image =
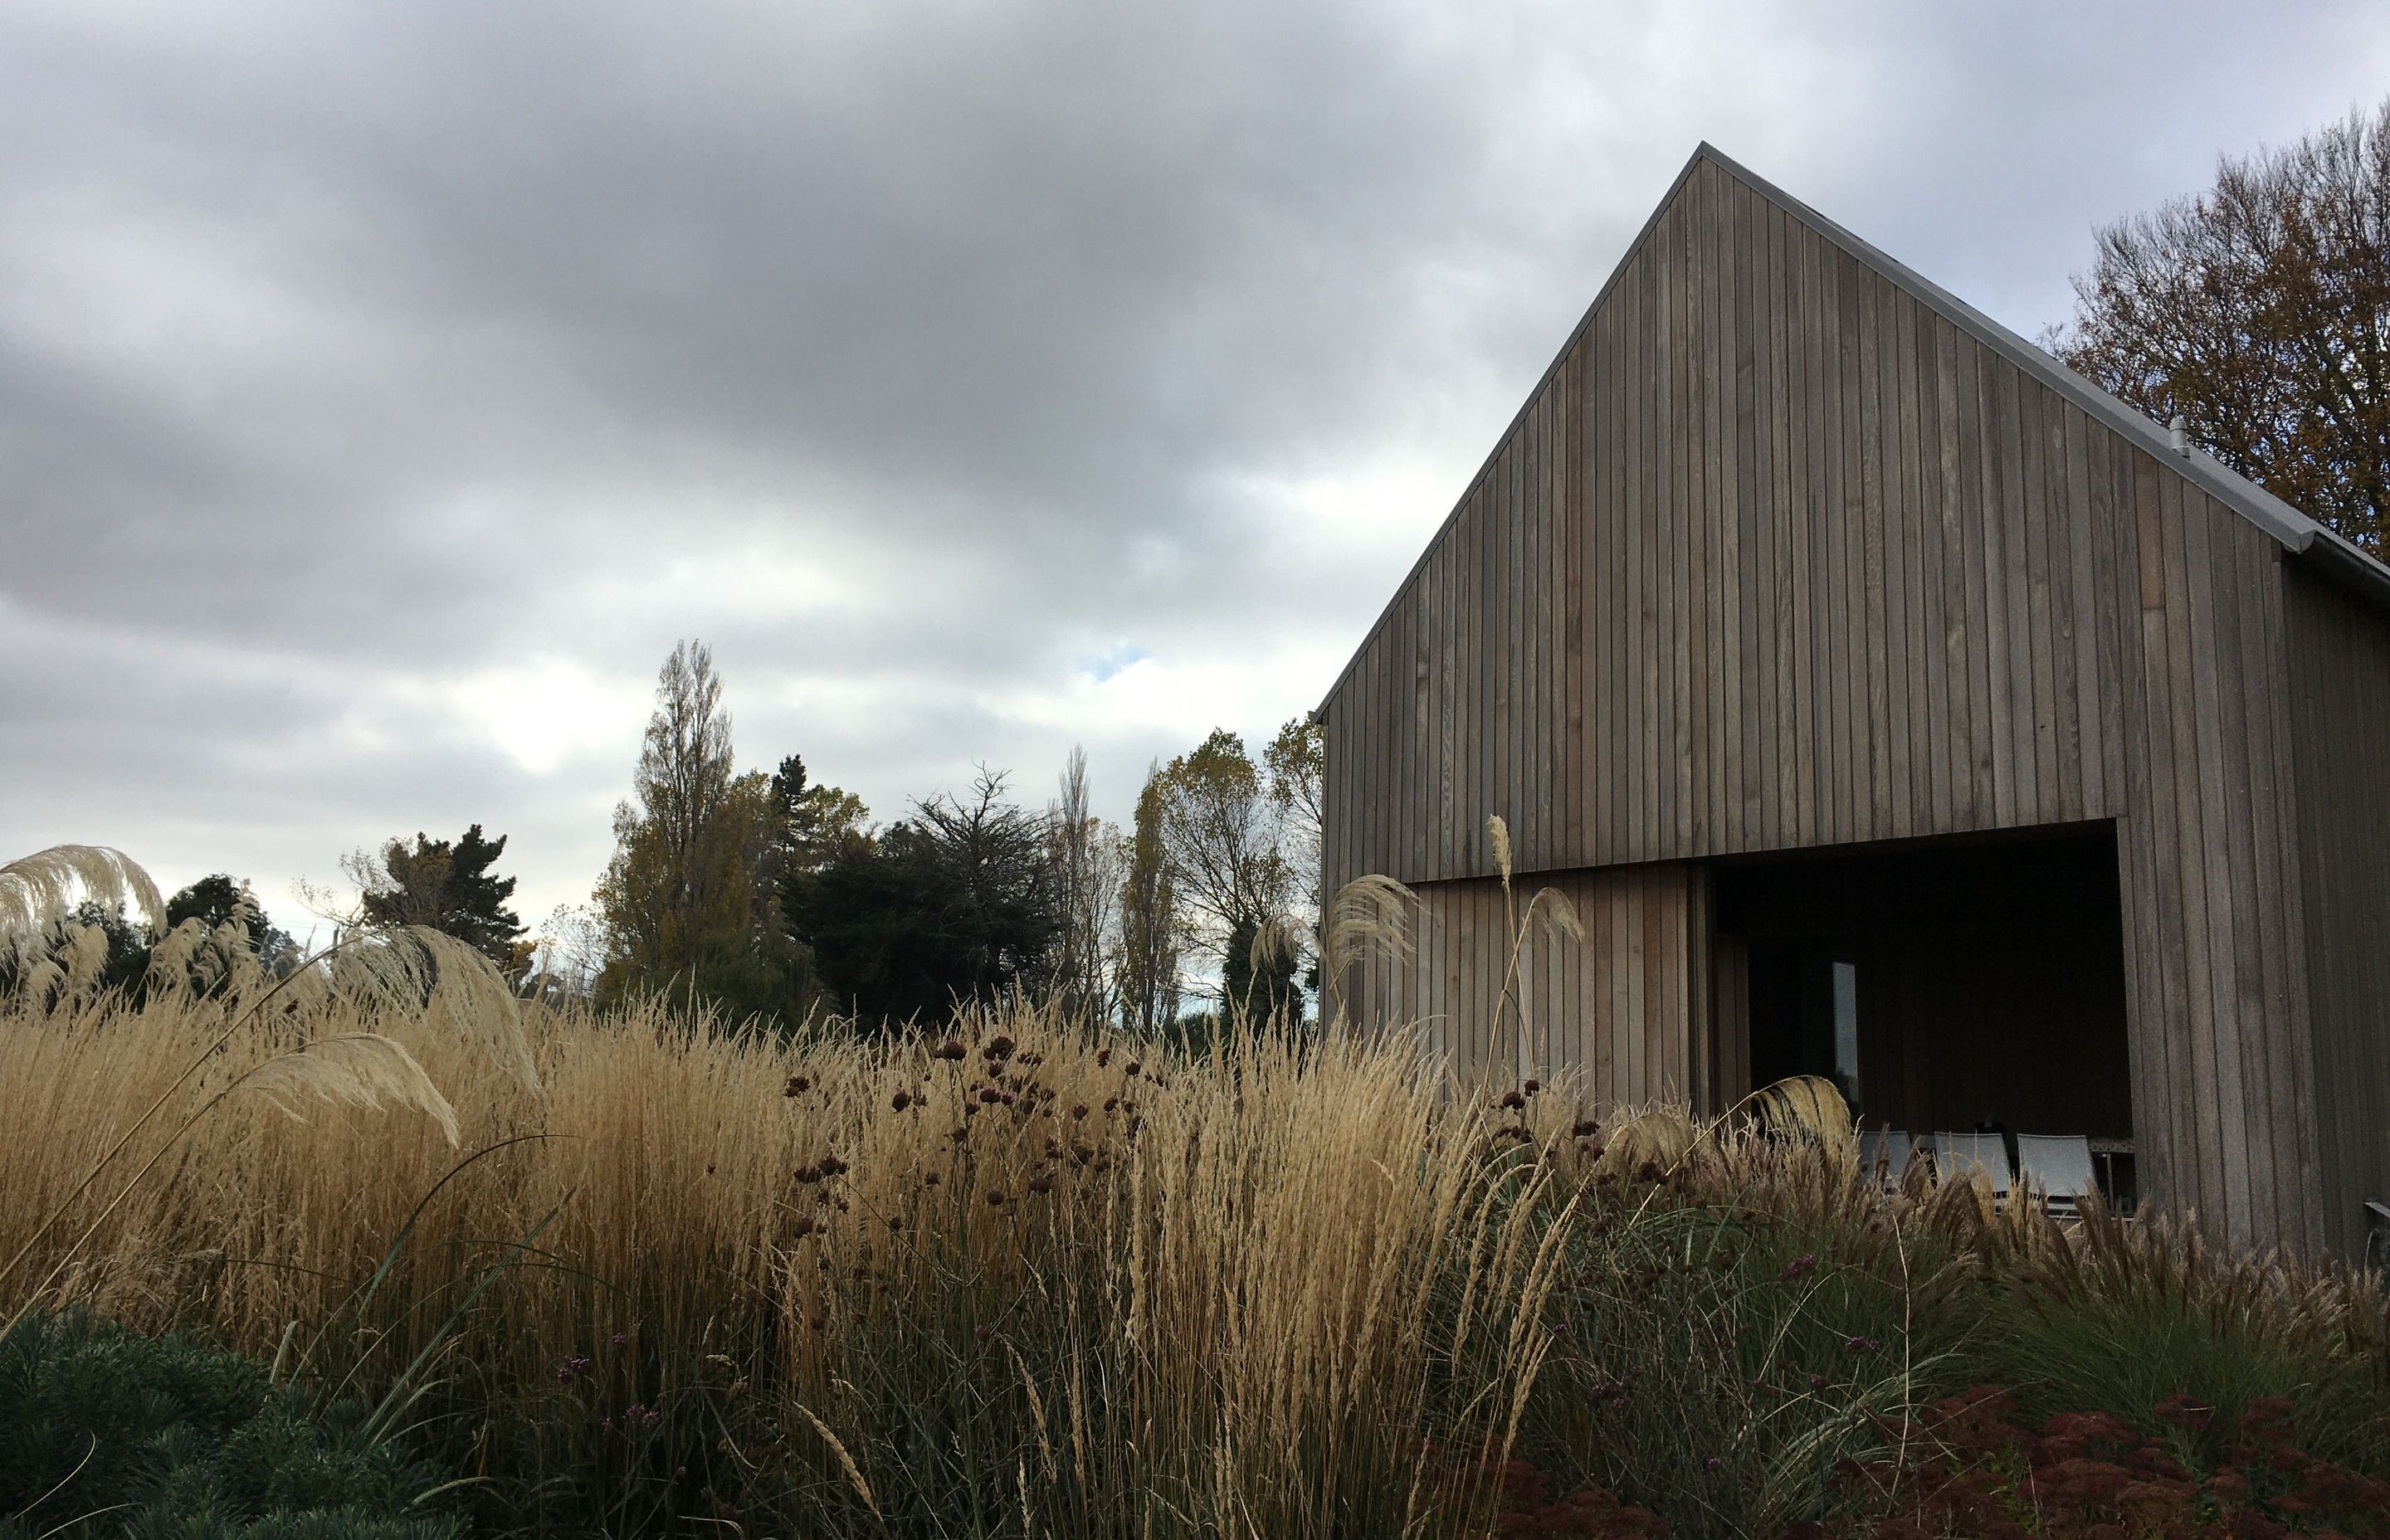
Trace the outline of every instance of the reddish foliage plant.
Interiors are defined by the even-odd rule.
[[[2390,1540],[2390,1484],[2306,1454],[2291,1444],[2290,1405],[2281,1401],[2254,1402],[2204,1478],[2182,1463],[2172,1444],[2104,1414],[2061,1414],[2036,1429],[2022,1423],[2006,1392],[1983,1386],[1941,1402],[1908,1433],[1904,1469],[1886,1460],[1845,1470],[1845,1490],[1863,1495],[1858,1512],[1830,1532],[1857,1540],[2136,1540],[2161,1536],[2189,1540],[2269,1540],[2296,1535]],[[2160,1419],[2187,1435],[2212,1435],[2212,1411],[2178,1397],[2154,1409]]]

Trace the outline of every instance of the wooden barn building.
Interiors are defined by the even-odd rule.
[[[2360,1250],[2371,1200],[2390,1200],[2390,571],[1917,275],[1706,147],[1697,151],[1325,699],[1327,884],[1380,872],[1416,887],[1424,913],[1415,956],[1357,967],[1346,992],[1359,1020],[1417,1023],[1465,1079],[1483,1084],[1576,1067],[1605,1103],[1678,1097],[1710,1110],[1789,1072],[1836,1077],[1870,1129],[2082,1136],[2117,1184],[2245,1245]],[[1495,1009],[1510,949],[1486,817],[1507,820],[1521,887],[1571,894],[1588,934],[1526,952],[1524,1033]]]

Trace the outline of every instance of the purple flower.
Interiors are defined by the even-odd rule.
[[[627,1345],[627,1334],[621,1332],[615,1332],[610,1339],[610,1347],[619,1351]]]
[[[556,1372],[559,1382],[570,1385],[587,1373],[592,1363],[586,1356],[575,1355],[567,1358]]]
[[[1780,1281],[1794,1281],[1814,1269],[1817,1260],[1814,1252],[1804,1252],[1782,1269],[1780,1275]]]

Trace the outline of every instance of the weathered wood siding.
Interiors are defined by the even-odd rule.
[[[2304,889],[2320,1145],[2329,1240],[2352,1254],[2363,1246],[2365,1200],[2390,1202],[2390,632],[2379,615],[2307,574],[2285,569],[2290,645],[2291,761],[2300,785],[2299,849]]]
[[[1327,700],[1329,880],[1371,871],[1435,885],[1488,876],[1487,814],[1508,818],[1521,871],[1537,874],[2110,817],[2117,822],[2132,1023],[2135,1119],[2145,1189],[2242,1240],[2309,1241],[2320,1234],[2294,797],[2278,750],[2288,733],[2282,592],[2273,540],[2156,456],[2089,415],[1970,328],[1718,161],[1698,158],[1485,465]],[[1595,1003],[1576,1033],[1590,1046],[1644,1030]],[[1705,1039],[1706,1002],[1695,998],[1679,1059]]]
[[[1707,872],[1678,863],[1552,875],[1518,886],[1507,900],[1498,879],[1471,879],[1420,884],[1421,916],[1413,954],[1398,965],[1379,959],[1355,971],[1348,998],[1357,1020],[1415,1022],[1428,1043],[1466,1083],[1514,1084],[1569,1066],[1583,1072],[1587,1092],[1603,1105],[1708,1097],[1710,1070],[1694,1030],[1706,1012]],[[1567,898],[1587,931],[1581,946],[1539,919],[1527,925],[1525,911],[1537,889],[1549,887]],[[1514,962],[1513,940],[1523,930],[1528,935]]]

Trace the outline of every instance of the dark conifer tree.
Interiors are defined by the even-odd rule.
[[[477,822],[457,841],[435,841],[419,832],[411,845],[397,838],[384,845],[379,864],[385,880],[368,886],[362,900],[366,918],[379,925],[425,925],[467,942],[509,973],[521,965],[516,943],[526,930],[508,903],[518,883],[515,879],[498,877],[490,869],[507,846],[505,835],[489,841]]]

